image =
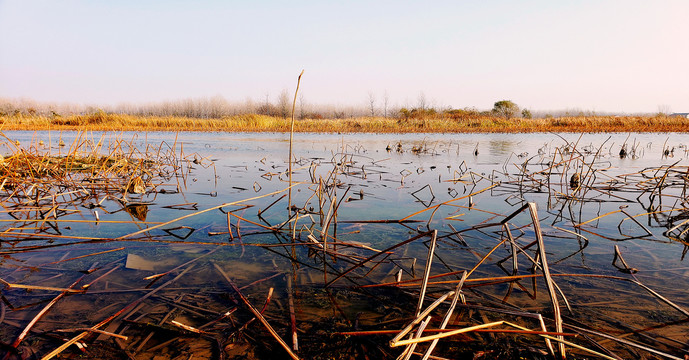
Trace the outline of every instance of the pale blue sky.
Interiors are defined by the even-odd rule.
[[[602,0],[590,1],[338,1],[64,1],[0,0],[0,97],[13,98],[26,97],[41,101],[112,105],[122,102],[138,103],[220,95],[230,101],[263,100],[268,93],[274,99],[284,88],[293,91],[299,71],[305,70],[301,88],[307,103],[365,106],[371,91],[379,101],[387,90],[391,104],[415,106],[420,93],[434,106],[491,108],[496,100],[510,99],[521,106],[537,110],[574,109],[619,112],[657,112],[660,106],[678,112],[689,111],[689,1]]]

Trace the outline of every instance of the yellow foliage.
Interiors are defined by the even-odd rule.
[[[689,123],[686,119],[661,116],[584,116],[529,119],[518,118],[508,119],[483,115],[454,118],[450,115],[437,114],[432,117],[399,119],[395,118],[369,117],[338,119],[302,119],[295,122],[295,132],[330,132],[405,133],[432,132],[447,133],[514,132],[689,132]],[[182,117],[138,116],[98,112],[90,115],[75,115],[62,117],[26,116],[0,115],[0,130],[79,130],[102,131],[199,131],[260,132],[290,132],[290,120],[281,117],[253,114],[245,114],[213,119],[201,119]]]

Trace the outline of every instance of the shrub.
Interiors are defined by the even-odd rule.
[[[503,117],[507,119],[515,117],[519,111],[519,107],[513,102],[509,100],[502,100],[494,103],[494,107],[491,112],[497,116]]]
[[[409,119],[411,115],[411,112],[406,108],[401,108],[399,111],[399,116],[405,119]]]

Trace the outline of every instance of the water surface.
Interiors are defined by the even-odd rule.
[[[550,271],[554,274],[592,274],[637,280],[684,308],[689,307],[685,228],[686,194],[687,149],[681,134],[294,134],[292,205],[300,209],[300,218],[291,224],[287,197],[289,135],[265,133],[141,133],[99,134],[7,132],[7,136],[26,147],[44,140],[53,155],[65,155],[75,137],[105,144],[103,149],[123,141],[134,149],[163,146],[174,151],[183,164],[176,176],[150,185],[148,194],[127,194],[128,205],[112,198],[103,199],[102,207],[89,209],[81,202],[67,206],[76,211],[61,216],[54,224],[61,237],[16,240],[13,236],[3,240],[2,279],[11,283],[66,287],[83,271],[96,268],[90,280],[116,267],[85,293],[70,296],[38,326],[41,331],[52,331],[74,321],[87,328],[159,285],[185,269],[185,263],[213,250],[174,284],[174,288],[129,316],[137,322],[113,321],[111,329],[131,334],[132,340],[120,346],[145,356],[165,339],[160,330],[148,341],[142,323],[160,321],[162,316],[155,306],[169,306],[179,295],[188,306],[171,317],[196,328],[215,321],[209,328],[222,346],[208,344],[203,352],[184,341],[186,334],[175,333],[180,350],[211,358],[213,351],[259,358],[287,354],[257,325],[251,325],[252,335],[269,344],[266,351],[250,340],[236,338],[238,324],[248,321],[252,314],[239,310],[232,322],[217,317],[241,303],[215,266],[219,265],[239,287],[264,280],[243,290],[259,308],[271,286],[276,290],[267,314],[285,339],[289,339],[289,292],[302,341],[302,354],[312,356],[321,343],[336,330],[402,328],[405,317],[413,315],[419,287],[362,288],[358,286],[393,282],[400,272],[402,281],[421,277],[427,262],[429,236],[395,249],[325,288],[323,284],[375,253],[364,248],[336,245],[337,241],[381,250],[429,230],[438,230],[438,243],[430,275],[474,269],[470,279],[532,274],[530,260],[519,254],[518,270],[513,272],[509,242],[500,244],[506,236],[501,226],[480,227],[503,219],[530,201],[537,204]],[[562,277],[554,278],[573,310],[567,317],[612,331],[660,327],[649,334],[670,339],[649,345],[682,356],[673,346],[686,341],[685,316],[631,282],[602,278]],[[531,280],[466,288],[469,303],[513,307],[550,316],[550,299],[540,279],[535,293]],[[14,308],[28,306],[26,311],[8,312],[7,320],[16,325],[2,328],[2,341],[9,343],[40,307],[27,305],[57,295],[53,292],[9,290],[3,293]],[[521,246],[528,247],[536,238],[528,211],[521,211],[508,225]],[[19,219],[8,210],[1,215],[4,232],[33,231],[37,219]],[[455,283],[431,285],[432,296],[454,288],[459,275],[440,277]],[[323,258],[321,245],[314,245],[308,236],[321,240],[327,232],[332,253]],[[120,237],[187,215],[191,216],[144,232],[124,241]],[[42,339],[36,347],[40,353],[58,346],[60,342]],[[635,273],[614,261],[615,245]],[[570,179],[577,172],[588,189],[573,189]],[[144,277],[173,271],[152,285]],[[407,219],[419,221],[401,224],[371,221]],[[17,246],[40,246],[40,251],[17,251]],[[80,242],[79,237],[106,239],[102,243]],[[387,348],[378,357],[397,354],[400,350]],[[199,214],[200,210],[241,202]],[[300,246],[274,246],[291,243],[293,235]],[[536,257],[536,245],[525,250]],[[9,153],[11,145],[5,144],[2,152]],[[248,343],[248,347],[229,346]]]

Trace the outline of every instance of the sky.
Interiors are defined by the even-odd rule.
[[[684,0],[476,1],[267,1],[199,1],[0,0],[0,97],[62,103],[112,105],[123,103],[145,103],[221,96],[231,102],[275,100],[284,88],[293,93],[299,73],[304,70],[300,91],[307,104],[367,106],[372,95],[379,107],[386,95],[391,105],[415,107],[423,97],[428,105],[439,107],[490,109],[497,100],[511,100],[523,108],[538,110],[575,110],[618,113],[689,112],[689,1]]]

